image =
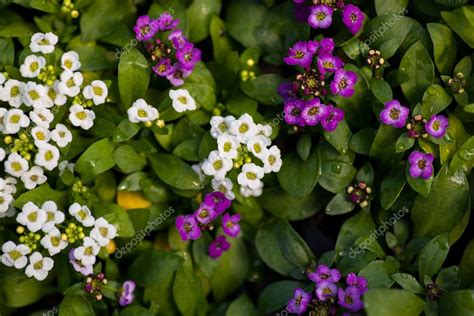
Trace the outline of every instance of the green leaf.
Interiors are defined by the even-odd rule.
[[[460,275],[461,283],[461,287],[464,288],[472,287],[474,284],[474,240],[471,240],[465,249],[460,263],[459,271]]]
[[[425,290],[423,289],[419,283],[416,278],[409,274],[405,273],[395,273],[391,275],[391,278],[404,289],[410,291],[411,293],[418,294],[424,294]]]
[[[466,78],[470,77],[472,69],[472,61],[470,56],[465,56],[465,57],[461,59],[455,67],[453,73],[456,74],[459,72],[463,73],[465,77]]]
[[[325,212],[329,215],[338,215],[348,213],[352,211],[355,208],[356,204],[352,203],[348,198],[347,194],[345,193],[337,193],[331,200],[326,207]]]
[[[135,151],[133,147],[129,145],[123,145],[116,149],[113,153],[113,157],[118,167],[125,173],[132,173],[140,170],[144,168],[146,164],[146,159]]]
[[[361,182],[361,181],[365,182],[368,186],[373,186],[374,178],[374,171],[372,166],[370,163],[366,163],[357,173],[355,178],[356,182]]]
[[[319,152],[315,150],[313,151],[306,161],[302,161],[300,157],[295,153],[290,153],[283,158],[283,164],[281,169],[277,175],[278,180],[282,188],[292,196],[300,198],[305,196],[311,192],[317,184],[321,170]]]
[[[140,130],[140,125],[135,123],[130,122],[128,119],[125,119],[121,121],[117,127],[113,136],[113,142],[122,142],[126,141],[130,139],[137,134]]]
[[[399,153],[396,153],[396,146],[389,146],[389,144],[395,144],[401,134],[401,130],[388,125],[381,125],[378,130],[374,140],[370,149],[370,157],[388,166],[392,166],[399,162],[403,154]]]
[[[379,79],[374,77],[375,78],[372,78],[370,82],[370,86],[371,90],[374,95],[381,103],[385,103],[389,101],[393,100],[393,94],[392,89],[388,82]]]
[[[313,254],[305,242],[291,226],[287,221],[280,220],[275,224],[276,228],[275,234],[281,250],[286,259],[299,268],[304,269],[308,266],[311,261],[315,259]]]
[[[127,109],[132,106],[132,103],[136,100],[143,97],[148,87],[150,78],[150,71],[147,60],[139,50],[133,48],[122,55],[118,67],[118,84],[120,95],[124,108]]]
[[[370,149],[370,148],[375,137],[376,133],[375,129],[374,129],[370,127],[369,128],[365,128],[359,131],[352,136],[350,141],[349,144],[349,149],[355,152],[356,153],[363,155],[369,155]]]
[[[303,161],[307,160],[311,152],[311,148],[312,144],[311,135],[309,134],[303,134],[299,139],[297,143],[297,147],[296,150],[299,156]]]
[[[115,147],[113,143],[107,137],[94,143],[80,156],[75,165],[75,171],[79,172],[84,180],[92,180],[95,176],[108,170],[115,166],[115,162],[112,157]]]
[[[356,168],[349,164],[340,162],[326,162],[322,164],[321,172],[321,176],[319,179],[319,184],[325,189],[333,193],[338,193],[342,191],[351,184],[357,172]]]
[[[326,140],[337,150],[342,154],[346,153],[351,136],[352,138],[352,133],[346,121],[342,120],[338,125],[335,131],[331,132],[324,131],[323,133]]]
[[[145,286],[145,287],[160,283],[167,279],[168,276],[173,274],[183,262],[183,258],[173,253],[169,252],[153,250],[148,250],[142,253],[134,260],[129,269],[128,276],[136,282],[138,286]],[[142,272],[146,270],[146,274]]]
[[[45,201],[53,201],[61,208],[66,206],[67,198],[67,192],[63,191],[58,191],[50,188],[48,184],[43,184],[34,189],[27,191],[19,196],[14,202],[13,206],[20,209],[28,202],[33,202],[38,206],[42,205]]]
[[[411,211],[411,217],[414,224],[414,231],[416,236],[422,236],[432,238],[442,233],[449,232],[459,223],[470,206],[469,189],[466,177],[462,171],[457,171],[453,173],[449,173],[445,165],[439,172],[434,181],[430,192],[427,197],[419,196],[416,198]]]
[[[443,19],[453,31],[457,33],[471,48],[474,48],[474,6],[463,6],[450,12],[445,11],[440,13]]]
[[[155,173],[162,181],[171,186],[181,190],[198,190],[202,188],[199,177],[193,169],[187,164],[175,156],[167,154],[157,154],[149,157],[152,168]]]
[[[120,316],[153,316],[153,313],[144,307],[136,305],[132,305],[125,308],[120,312]]]
[[[430,193],[433,182],[433,176],[427,179],[426,180],[420,177],[414,178],[410,175],[410,164],[407,164],[406,167],[405,172],[407,181],[413,190],[425,197],[427,197]]]
[[[0,38],[0,65],[5,66],[13,66],[15,55],[14,42],[10,39]]]
[[[423,279],[426,275],[431,278],[435,274],[436,274],[443,264],[448,254],[449,250],[448,235],[444,234],[436,237],[428,242],[422,250],[418,258],[418,262],[419,272],[420,279]]]
[[[264,17],[267,13],[267,9],[261,4],[249,1],[233,0],[227,7],[226,15],[226,19],[225,19],[229,34],[243,45],[246,47],[257,47],[259,43],[258,42],[255,34]]]
[[[441,297],[439,303],[439,315],[448,315],[465,316],[469,316],[473,314],[474,308],[474,290],[463,290],[444,294]]]
[[[436,279],[436,283],[440,288],[441,290],[446,291],[454,291],[458,289],[460,284],[459,273],[459,267],[457,266],[453,266],[443,269],[441,269],[438,274]]]
[[[433,84],[426,90],[423,96],[422,103],[422,116],[428,118],[443,111],[444,109],[450,105],[453,99],[451,96],[449,96],[443,87],[437,84]]]
[[[415,104],[421,99],[423,91],[425,91],[434,81],[434,66],[428,52],[421,42],[418,41],[410,47],[401,60],[399,69],[409,75],[410,79],[406,82],[401,84],[402,91],[410,103]]]
[[[429,32],[433,43],[434,49],[434,57],[435,63],[438,69],[441,74],[449,75],[456,61],[457,47],[455,38],[451,30],[446,26],[442,24],[436,23],[428,23],[427,26]]]
[[[241,88],[244,93],[262,103],[266,105],[272,105],[281,104],[282,100],[277,91],[280,84],[284,82],[283,78],[277,75],[273,74],[265,74],[257,77],[248,81],[241,83]]]
[[[360,271],[359,274],[360,276],[364,276],[368,282],[369,288],[390,288],[394,282],[391,275],[398,272],[400,267],[400,263],[392,257],[387,257],[387,260],[377,260],[372,262]]]
[[[257,311],[255,307],[250,299],[247,294],[243,294],[240,296],[230,304],[225,315],[226,316],[239,316],[243,315],[250,316],[258,316]]]
[[[295,288],[304,288],[306,284],[296,281],[285,280],[283,281],[278,281],[271,284],[264,289],[260,295],[258,299],[258,307],[261,315],[266,315],[272,312],[284,309],[289,299],[293,297],[293,293]]]
[[[59,308],[59,316],[91,316],[95,315],[94,309],[87,299],[83,296],[75,295],[68,296],[63,299]]]
[[[407,7],[409,0],[375,0],[375,5],[376,11],[378,16],[390,13],[396,13],[403,10],[403,9]]]
[[[45,296],[55,291],[49,286],[32,278],[28,278],[22,275],[6,274],[2,281],[2,292],[5,296],[5,304],[10,307],[15,307],[17,308],[27,306],[36,302]]]
[[[411,316],[418,315],[423,311],[424,301],[416,295],[406,290],[390,289],[370,289],[364,296],[365,310],[368,316]]]
[[[226,26],[223,20],[216,15],[211,17],[210,28],[210,33],[213,45],[213,55],[215,59],[221,62],[224,62],[226,57],[232,50],[232,44],[226,33]]]
[[[396,151],[397,153],[401,153],[406,151],[413,147],[413,146],[415,143],[415,138],[412,138],[408,136],[408,133],[404,133],[402,134],[401,134],[397,141],[395,145]]]
[[[390,171],[384,179],[381,184],[380,195],[380,202],[383,209],[386,210],[390,208],[395,202],[401,193],[406,183],[405,168],[405,162],[400,162]]]
[[[219,15],[221,8],[221,0],[195,0],[188,8],[186,12],[187,20],[188,21],[186,34],[187,34],[191,42],[198,42],[203,40],[209,36],[209,28],[212,15]]]

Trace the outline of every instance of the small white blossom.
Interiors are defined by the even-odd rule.
[[[233,159],[237,158],[238,154],[237,150],[239,146],[239,143],[236,137],[234,136],[223,134],[224,135],[220,135],[217,139],[218,149],[221,155],[224,157],[228,158]]]
[[[24,83],[14,79],[9,79],[4,85],[4,87],[0,91],[0,99],[5,102],[8,102],[10,106],[17,108],[21,106],[23,102],[23,96],[25,85]]]
[[[42,126],[46,128],[49,128],[49,124],[53,121],[54,117],[54,116],[50,110],[45,108],[35,108],[34,110],[29,112],[29,116],[31,120],[32,121],[38,126]]]
[[[36,232],[42,229],[43,225],[47,220],[47,216],[46,211],[42,209],[37,206],[32,202],[27,202],[23,207],[21,212],[17,215],[16,219],[19,224],[26,226],[32,232]]]
[[[220,116],[213,116],[210,121],[211,129],[210,133],[212,137],[216,139],[221,135],[227,133],[230,128],[230,125],[236,120],[235,117],[231,116],[224,117]]]
[[[93,239],[97,241],[98,244],[103,247],[108,245],[110,241],[111,240],[115,238],[117,234],[117,229],[106,220],[105,220],[102,216],[95,221],[94,228],[91,230],[90,235]]]
[[[47,89],[42,85],[31,81],[25,85],[24,94],[24,104],[30,107],[39,108],[48,107],[47,96]]]
[[[235,196],[234,192],[232,191],[233,187],[233,185],[232,181],[228,178],[225,178],[220,180],[218,179],[212,179],[212,180],[211,184],[214,191],[218,191],[224,194],[229,200],[234,200]]]
[[[95,220],[93,216],[92,217],[91,212],[87,206],[82,206],[77,203],[73,203],[69,208],[69,213],[80,222],[83,226],[88,227],[94,226]]]
[[[43,232],[47,233],[54,229],[55,228],[57,224],[62,224],[60,223],[64,222],[65,216],[63,212],[57,209],[57,204],[53,201],[45,201],[41,207],[46,213],[47,217],[47,219],[45,223],[42,228]]]
[[[51,133],[51,137],[57,144],[60,148],[66,147],[72,140],[72,134],[66,126],[62,124],[57,124],[55,128]]]
[[[264,172],[263,168],[258,166],[253,163],[245,163],[242,168],[242,172],[238,175],[237,179],[238,183],[242,186],[247,186],[253,190],[261,187],[263,183],[259,180],[263,178]]]
[[[81,66],[81,62],[80,62],[78,53],[74,51],[71,51],[64,53],[61,58],[61,67],[65,70],[74,71],[78,70]]]
[[[15,267],[16,269],[20,269],[24,268],[27,264],[28,260],[26,255],[30,253],[30,248],[23,244],[16,245],[11,241],[6,241],[2,246],[2,251],[3,253],[1,259],[3,264],[9,267]]]
[[[61,106],[65,104],[67,100],[67,99],[66,95],[60,93],[59,89],[59,85],[60,81],[56,80],[53,85],[54,86],[47,86],[46,89],[47,89],[46,96],[45,100],[47,109],[48,108],[55,106],[53,105]]]
[[[91,84],[84,87],[83,92],[84,97],[89,100],[92,99],[95,105],[99,105],[105,103],[106,98],[108,94],[108,89],[106,85],[103,81],[97,80],[93,80]]]
[[[0,213],[5,213],[9,210],[10,206],[13,201],[13,197],[12,195],[5,192],[0,192]]]
[[[28,161],[25,159],[20,155],[16,153],[11,153],[8,157],[8,158],[4,163],[5,168],[5,172],[15,177],[20,177],[24,172],[28,171],[29,168]]]
[[[5,159],[6,155],[6,151],[2,148],[0,148],[0,162],[1,162]]]
[[[265,125],[261,124],[257,124],[257,127],[258,133],[268,138],[271,136],[273,131],[271,126],[266,124]]]
[[[158,119],[159,115],[158,110],[152,106],[147,104],[144,99],[137,99],[127,111],[128,116],[129,120],[133,123],[144,122],[150,122]]]
[[[232,122],[230,128],[230,133],[236,136],[239,142],[246,144],[257,132],[257,127],[253,120],[253,119],[248,113],[244,114],[238,119]]]
[[[46,182],[47,178],[44,174],[43,170],[41,167],[37,166],[33,166],[30,170],[25,172],[21,175],[21,179],[26,189],[31,190],[35,188],[36,186]]]
[[[177,90],[170,90],[169,92],[169,96],[172,100],[172,105],[175,111],[179,113],[187,111],[191,111],[196,109],[196,102],[186,89],[179,89]]]
[[[30,119],[26,116],[22,110],[18,109],[10,109],[5,113],[3,117],[4,131],[7,134],[16,134],[22,127],[24,128],[29,126],[30,124]]]
[[[16,187],[17,181],[15,178],[9,177],[4,178],[6,179],[0,178],[0,191],[12,195],[16,193]]]
[[[54,267],[54,262],[51,258],[47,257],[43,257],[40,252],[34,252],[29,258],[30,264],[26,268],[25,273],[29,278],[33,277],[39,281],[46,279],[50,270]]]
[[[85,265],[92,265],[94,264],[96,260],[96,256],[100,250],[100,247],[95,240],[89,237],[85,237],[83,240],[83,245],[75,249],[73,253],[75,258],[80,261]]]
[[[36,146],[39,146],[39,144],[44,144],[48,142],[51,138],[51,132],[46,128],[41,126],[37,126],[31,129],[31,134],[35,142]]]
[[[46,63],[46,59],[44,57],[40,56],[32,55],[30,55],[25,58],[24,62],[20,67],[20,72],[23,77],[28,78],[35,78],[40,74],[41,70],[45,67]]]
[[[59,162],[60,154],[58,148],[50,144],[46,143],[40,143],[42,144],[37,144],[38,148],[38,152],[35,156],[35,164],[44,168],[50,171],[57,167]]]
[[[265,173],[275,172],[279,172],[282,165],[281,153],[277,146],[273,146],[267,150],[265,155],[262,160],[264,164],[263,168]]]
[[[58,41],[58,37],[54,34],[50,32],[46,33],[36,33],[31,37],[30,48],[32,52],[37,53],[35,52],[40,52],[44,54],[49,54],[53,52],[56,45]]]
[[[246,186],[241,186],[240,188],[240,192],[242,196],[247,197],[258,197],[262,195],[262,193],[263,183],[262,186],[256,189],[252,189]]]
[[[77,127],[81,127],[82,129],[86,130],[90,129],[93,125],[94,124],[95,114],[93,111],[86,109],[81,106],[76,104],[70,107],[70,111],[69,118],[72,124]]]
[[[58,88],[60,93],[70,97],[74,97],[78,95],[80,92],[80,86],[82,85],[83,81],[83,75],[79,72],[74,72],[67,70],[66,70],[61,73],[60,77],[60,81],[58,85]]]
[[[261,159],[266,156],[267,146],[271,144],[270,140],[264,136],[262,135],[256,135],[249,139],[247,143],[247,147],[250,152],[256,157],[260,159]]]
[[[62,239],[61,237],[61,233],[58,228],[54,228],[48,232],[41,240],[40,242],[43,247],[48,250],[50,256],[53,256],[57,254],[67,247],[68,243],[67,241]]]
[[[204,162],[202,166],[203,171],[205,175],[212,176],[217,179],[222,179],[226,177],[227,172],[231,170],[233,166],[232,160],[224,157],[216,150],[215,150],[210,153],[208,157]]]

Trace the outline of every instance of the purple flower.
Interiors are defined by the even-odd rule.
[[[172,42],[173,46],[175,49],[179,49],[183,47],[188,41],[186,37],[183,34],[182,30],[178,29],[176,29],[169,34],[168,39]]]
[[[327,113],[325,117],[321,119],[321,124],[326,131],[330,132],[334,131],[337,127],[340,121],[344,120],[344,113],[343,109],[335,108],[331,105],[327,105],[326,108],[327,109]]]
[[[201,231],[200,229],[197,221],[193,215],[187,215],[185,216],[178,216],[175,223],[178,230],[183,241],[190,240],[194,240],[198,239],[201,235]]]
[[[356,73],[351,71],[345,71],[344,69],[340,69],[335,73],[334,80],[330,83],[331,92],[335,95],[339,94],[342,96],[347,98],[352,96],[355,92],[353,88],[358,78]]]
[[[202,203],[199,208],[195,211],[194,216],[197,221],[205,225],[209,224],[217,218],[217,214],[213,206],[206,203]]]
[[[408,160],[410,164],[409,174],[414,178],[420,177],[425,180],[431,177],[433,173],[433,168],[432,164],[434,159],[433,155],[429,153],[427,154],[417,151],[413,151],[409,156]]]
[[[231,216],[227,213],[223,216],[222,221],[222,226],[225,234],[235,238],[240,232],[240,225],[238,224],[241,218],[242,217],[238,214]]]
[[[446,132],[446,130],[449,124],[449,122],[447,118],[441,115],[435,116],[437,115],[433,115],[430,119],[425,125],[425,130],[426,128],[427,133],[436,138],[440,138],[444,136]]]
[[[325,74],[327,72],[335,72],[344,66],[344,64],[342,60],[338,57],[332,55],[328,53],[324,53],[319,56],[318,61],[318,67],[319,71],[321,74]]]
[[[309,273],[308,278],[312,281],[318,284],[324,281],[328,281],[334,283],[338,282],[339,281],[341,277],[341,273],[336,269],[331,269],[327,266],[322,264],[317,267],[316,272]]]
[[[320,43],[316,40],[311,40],[307,42],[307,47],[309,52],[313,54],[316,54],[319,48]]]
[[[150,17],[146,15],[142,15],[144,16],[141,16],[137,19],[136,24],[133,29],[136,35],[136,39],[140,41],[145,41],[150,39],[155,35],[158,30],[157,24],[152,21]]]
[[[153,67],[153,71],[159,76],[161,77],[165,77],[171,74],[173,71],[174,70],[172,64],[171,65],[171,60],[167,58],[162,58],[157,65]]]
[[[326,105],[322,104],[321,103],[319,98],[314,98],[314,99],[307,101],[306,104],[305,108],[303,110],[301,115],[304,120],[306,125],[312,126],[316,126],[320,121],[321,119],[327,115],[327,112]]]
[[[278,90],[279,95],[283,98],[285,104],[286,102],[298,99],[297,94],[298,85],[294,83],[288,82],[286,82],[279,85]]]
[[[85,276],[87,276],[93,274],[93,266],[91,265],[86,265],[82,264],[82,262],[76,259],[74,255],[74,250],[77,248],[71,248],[69,252],[69,261],[72,265],[75,271],[76,271],[80,273]]]
[[[346,278],[346,281],[347,285],[356,287],[360,290],[361,294],[364,294],[368,289],[368,282],[366,278],[361,276],[359,277],[354,273],[349,273]]]
[[[311,12],[308,18],[308,22],[311,27],[314,28],[320,28],[324,29],[329,27],[332,23],[333,8],[329,6],[324,4],[322,4],[311,7]]]
[[[323,281],[318,284],[318,285],[315,292],[319,300],[324,301],[328,299],[337,295],[337,288],[336,284],[333,283],[328,281]]]
[[[305,124],[304,120],[301,115],[302,115],[302,110],[303,110],[305,106],[305,102],[302,100],[297,100],[291,101],[285,104],[284,109],[284,111],[285,115],[284,115],[286,123],[291,125],[295,125],[304,126]]]
[[[348,286],[345,291],[341,288],[338,289],[338,304],[352,312],[355,312],[360,311],[363,307],[363,303],[361,299],[361,293],[359,289],[357,287],[353,286]]]
[[[289,300],[287,304],[287,308],[286,308],[288,312],[297,314],[299,315],[303,313],[307,310],[308,305],[310,302],[312,297],[310,293],[308,293],[304,292],[304,290],[300,288],[296,288],[294,291],[294,295],[292,299]]]
[[[319,43],[320,49],[320,53],[326,53],[330,54],[334,51],[335,45],[333,38],[323,38]]]
[[[227,241],[225,236],[219,235],[216,239],[216,240],[211,243],[208,250],[209,255],[214,259],[220,257],[224,251],[226,251],[230,248],[231,244]]]
[[[155,20],[155,22],[158,26],[159,30],[164,31],[171,30],[175,28],[180,22],[179,19],[173,19],[169,12],[163,12],[165,13],[161,14],[159,18]]]
[[[353,35],[357,34],[361,28],[365,17],[361,10],[356,6],[351,4],[349,4],[344,6],[342,10],[342,21]]]
[[[198,48],[194,48],[194,44],[190,42],[186,43],[185,43],[183,47],[176,52],[176,57],[181,64],[184,69],[187,69],[192,70],[195,64],[196,63],[201,60],[201,52]]]
[[[405,124],[409,114],[409,110],[407,107],[401,106],[399,101],[395,100],[391,101],[387,102],[386,101],[384,110],[382,110],[380,114],[380,118],[383,123],[387,125],[391,125],[397,128],[402,128]]]
[[[204,199],[204,203],[213,207],[217,214],[218,215],[222,214],[223,212],[231,206],[231,201],[225,197],[225,196],[222,192],[216,191],[217,192],[207,193]]]
[[[173,66],[173,72],[166,77],[170,82],[173,86],[180,86],[185,83],[184,82],[183,78],[187,77],[191,74],[192,70],[184,68],[180,63],[175,63]]]
[[[289,65],[298,65],[302,67],[306,67],[310,66],[312,62],[313,54],[308,49],[308,45],[305,41],[301,41],[294,44],[293,47],[289,48],[288,54],[289,56],[283,58],[284,62]],[[314,49],[313,44],[310,49]]]
[[[119,304],[122,306],[126,306],[132,303],[133,303],[134,298],[134,294],[133,293],[136,287],[136,283],[132,280],[128,280],[123,283],[122,287],[122,291],[119,300]]]

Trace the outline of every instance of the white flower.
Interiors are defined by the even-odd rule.
[[[95,240],[89,237],[85,237],[83,240],[83,245],[75,249],[74,250],[73,254],[76,259],[82,262],[82,264],[87,265],[92,265],[94,264],[96,260],[96,256],[100,250],[100,246],[97,244]]]
[[[32,55],[30,55],[25,58],[24,62],[20,67],[20,72],[23,77],[30,78],[35,78],[40,74],[41,70],[45,67],[46,63],[46,59],[44,57],[40,56]]]
[[[9,267],[14,267],[17,269],[21,269],[25,267],[28,261],[26,255],[30,253],[30,248],[23,244],[16,245],[11,241],[6,241],[2,246],[2,251],[3,253],[1,259],[3,264]]]
[[[72,134],[66,126],[62,124],[57,124],[55,128],[51,133],[51,137],[57,144],[60,148],[66,147],[72,140]]]
[[[269,139],[262,135],[256,135],[251,138],[247,143],[247,147],[249,151],[251,151],[254,156],[260,159],[264,157],[267,150],[267,146],[271,144],[271,142]]]
[[[80,92],[80,86],[82,85],[83,81],[83,77],[81,73],[79,72],[74,72],[67,70],[66,70],[61,73],[60,77],[60,81],[58,85],[59,92],[70,97],[74,97],[78,95]]]
[[[4,179],[2,178],[0,178],[0,191],[12,195],[16,193],[16,187],[17,181],[16,179],[11,177],[8,177]]]
[[[31,81],[25,85],[24,94],[24,104],[30,107],[39,108],[48,107],[47,94],[47,89],[42,85]]]
[[[175,111],[179,113],[187,111],[191,111],[196,109],[196,102],[186,89],[179,89],[177,90],[170,90],[169,92],[169,96],[172,100],[172,105]]]
[[[49,255],[53,256],[57,254],[67,247],[68,243],[67,241],[62,239],[61,237],[61,233],[58,228],[54,228],[48,232],[41,240],[40,242],[43,247],[48,250],[49,254]]]
[[[65,160],[60,163],[59,162],[58,168],[61,174],[67,169],[72,173],[74,173],[74,169],[75,165],[74,163],[69,163],[69,162]]]
[[[31,37],[30,48],[32,52],[37,53],[35,52],[40,52],[44,54],[48,54],[53,52],[56,45],[58,41],[58,37],[54,34],[50,32],[49,32],[45,34],[41,33],[36,33]]]
[[[240,192],[242,196],[247,197],[258,197],[262,195],[262,191],[263,185],[262,186],[256,189],[252,189],[246,186],[241,186],[240,188]]]
[[[60,156],[60,154],[58,148],[50,144],[46,143],[40,143],[42,144],[37,144],[38,148],[38,152],[35,156],[35,164],[44,168],[50,171],[57,167]]]
[[[265,173],[275,172],[279,172],[280,169],[282,165],[281,155],[280,151],[277,146],[273,146],[267,150],[265,155],[262,159],[262,160],[264,164],[263,168]]]
[[[271,126],[266,124],[265,125],[259,124],[257,124],[257,127],[258,133],[268,138],[272,135],[273,130]]]
[[[128,116],[129,120],[133,123],[144,122],[150,122],[158,119],[159,115],[158,110],[150,105],[148,105],[144,99],[137,99],[127,111]]]
[[[0,91],[0,99],[5,102],[8,102],[10,106],[18,108],[19,107],[20,107],[23,102],[23,96],[25,84],[24,83],[14,79],[9,79],[4,85],[4,86]]]
[[[90,235],[93,239],[95,239],[100,246],[106,246],[109,244],[110,240],[115,238],[117,234],[117,229],[106,220],[102,217],[100,217],[95,221],[94,228],[91,230]]]
[[[7,115],[8,110],[6,108],[0,107],[0,131],[1,133],[5,133],[5,129],[4,120],[6,113]]]
[[[77,127],[81,127],[82,129],[87,130],[91,128],[93,126],[95,117],[95,113],[91,110],[85,109],[81,106],[76,104],[70,107],[70,111],[69,118],[72,124]]]
[[[43,232],[47,233],[54,229],[55,228],[57,224],[62,224],[60,223],[64,222],[65,216],[63,212],[57,209],[57,204],[53,201],[45,201],[41,207],[46,213],[47,217],[47,219],[45,223],[42,228]]]
[[[10,207],[10,205],[13,201],[13,197],[12,195],[5,192],[0,192],[0,213],[2,213],[2,214],[8,211]]]
[[[94,217],[92,216],[90,211],[88,207],[84,205],[84,207],[77,203],[73,203],[69,208],[69,213],[79,221],[82,225],[86,227],[90,227],[94,225],[95,221]]]
[[[210,152],[208,157],[204,162],[202,166],[203,171],[205,175],[212,176],[217,179],[224,179],[228,171],[232,169],[233,165],[232,160],[224,157],[216,150]]]
[[[229,129],[231,124],[235,121],[235,117],[231,116],[224,117],[220,116],[213,116],[210,121],[211,129],[210,133],[212,137],[216,139],[221,135],[227,133]]]
[[[42,209],[37,206],[32,202],[27,202],[23,207],[21,212],[17,215],[16,219],[19,224],[26,226],[32,232],[36,232],[42,229],[43,225],[47,220],[47,216],[46,211]]]
[[[25,273],[29,278],[33,277],[39,281],[46,279],[50,270],[54,267],[54,262],[51,258],[47,257],[43,257],[40,252],[34,252],[29,258],[30,264],[26,268]]]
[[[22,110],[18,109],[10,109],[5,113],[3,117],[4,131],[7,134],[16,134],[20,129],[21,128],[28,127],[30,124],[30,119],[26,116]]]
[[[28,166],[28,161],[18,154],[16,153],[11,153],[8,157],[8,158],[4,163],[5,168],[5,172],[15,177],[20,177],[24,172],[28,171],[29,165]]]
[[[51,132],[46,128],[41,126],[37,126],[31,129],[31,134],[34,140],[36,145],[39,146],[39,144],[44,144],[48,142],[51,138]]]
[[[0,73],[0,85],[2,85],[6,80],[5,75],[4,77],[3,73]]]
[[[242,172],[238,175],[237,179],[238,183],[242,186],[247,186],[251,189],[256,189],[261,187],[263,183],[259,180],[263,178],[264,172],[263,168],[258,166],[253,163],[245,163],[242,168]]]
[[[21,175],[21,179],[26,189],[31,190],[35,188],[36,186],[46,182],[47,178],[44,174],[42,168],[38,166],[33,166],[30,170],[25,172]]]
[[[84,87],[83,92],[84,97],[89,100],[92,99],[95,105],[103,104],[105,101],[108,94],[108,89],[106,85],[103,81],[97,80],[93,80],[90,85]]]
[[[31,120],[32,121],[38,126],[42,126],[46,128],[49,128],[49,124],[53,121],[54,117],[54,116],[50,110],[45,108],[35,108],[34,110],[29,112],[29,116]]]
[[[232,191],[233,187],[233,185],[232,181],[228,178],[225,178],[220,180],[218,179],[212,179],[212,180],[211,184],[214,191],[218,191],[224,194],[229,200],[234,200],[235,196],[234,192]]]
[[[218,149],[221,155],[224,157],[228,158],[233,159],[237,158],[238,154],[237,149],[238,149],[239,143],[235,136],[234,136],[223,134],[224,135],[220,135],[217,139]]]
[[[4,160],[6,156],[6,151],[2,148],[0,148],[0,162]]]
[[[47,86],[46,89],[47,89],[45,101],[48,108],[52,107],[55,105],[61,106],[65,104],[67,100],[67,97],[63,94],[60,93],[59,89],[59,85],[60,81],[56,80],[53,85],[54,86]]]
[[[78,70],[81,66],[81,62],[80,62],[78,53],[74,51],[71,51],[64,53],[61,58],[61,67],[65,70],[74,71]]]
[[[253,120],[253,119],[248,113],[244,114],[238,119],[232,122],[230,128],[230,133],[236,136],[239,142],[246,144],[257,132],[257,127]]]

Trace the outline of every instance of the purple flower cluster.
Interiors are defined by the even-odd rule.
[[[179,86],[184,83],[183,78],[187,77],[191,74],[195,64],[201,60],[201,51],[197,48],[184,36],[182,30],[177,27],[179,20],[174,18],[166,11],[158,19],[153,19],[148,16],[140,16],[137,20],[134,30],[137,41],[143,41],[154,65],[152,68],[156,75],[168,79],[173,86]]]
[[[345,4],[343,0],[325,1],[311,1],[311,5],[309,7],[304,4],[305,0],[293,0],[296,6],[298,18],[300,20],[306,19],[308,23],[312,28],[319,29],[327,29],[332,25],[333,21],[334,12],[338,10],[342,10],[342,22],[353,35],[356,35],[362,27],[365,17],[362,11],[356,6],[352,4]],[[303,12],[309,12],[309,14],[303,14]]]
[[[326,88],[328,81],[331,94],[349,98],[355,93],[354,86],[358,79],[356,72],[344,70],[344,62],[339,57],[332,55],[335,47],[333,38],[326,38],[318,41],[297,42],[293,47],[289,48],[288,56],[284,58],[284,62],[289,65],[302,67],[296,77],[296,80],[290,83],[284,83],[280,85],[278,91],[284,102],[285,122],[292,125],[305,126],[315,126],[319,124],[327,131],[334,131],[337,127],[338,123],[344,119],[344,113],[341,109],[335,108],[329,104],[323,104],[322,98],[326,96],[328,92]]]
[[[300,288],[295,288],[293,297],[288,302],[286,308],[288,312],[294,313],[299,315],[305,313],[311,305],[311,309],[318,314],[333,315],[339,314],[346,315],[357,312],[363,309],[362,295],[368,290],[368,281],[363,277],[358,276],[354,273],[349,273],[346,278],[344,286],[340,284],[341,275],[340,271],[336,269],[332,269],[325,265],[319,265],[314,272],[308,274],[309,279],[315,283],[314,297],[311,292],[306,292]]]
[[[122,288],[120,292],[119,303],[122,306],[126,306],[134,302],[134,292],[136,287],[136,283],[132,280],[128,280],[123,283]]]
[[[214,192],[207,194],[197,210],[192,214],[182,216],[178,216],[175,223],[183,241],[190,240],[196,240],[200,238],[202,231],[213,229],[213,223],[218,217],[222,215],[221,224],[225,235],[234,238],[238,236],[240,232],[240,225],[239,223],[241,218],[239,214],[231,215],[225,212],[231,205],[231,201],[225,197],[224,193],[218,192]],[[230,244],[224,235],[220,235],[209,245],[209,255],[213,258],[217,258],[221,256],[221,254],[230,248]]]

